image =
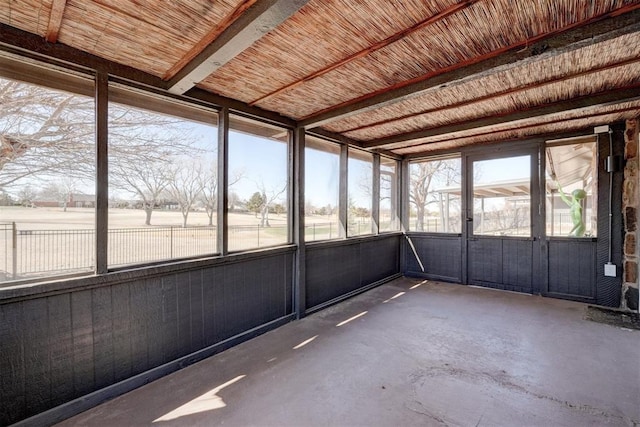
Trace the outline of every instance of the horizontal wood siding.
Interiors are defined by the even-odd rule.
[[[156,276],[123,283],[115,283],[82,290],[70,290],[63,293],[2,303],[0,309],[0,425],[10,424],[146,371],[292,313],[292,283],[293,255],[293,251],[258,256],[254,259]]]
[[[357,239],[308,245],[306,249],[306,308],[311,309],[396,274],[400,273],[399,262],[400,235],[394,235],[386,237],[377,237],[370,239]]]
[[[408,234],[403,244],[405,253],[406,265],[405,274],[409,276],[416,276],[459,283],[462,279],[462,260],[461,237],[457,236],[443,235],[430,235]],[[424,272],[421,267],[420,262],[424,268]]]

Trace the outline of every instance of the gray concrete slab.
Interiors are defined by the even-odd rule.
[[[584,320],[585,304],[506,292],[402,278],[276,330],[133,391],[59,424],[63,426],[195,425],[206,426],[410,426],[573,426],[640,425],[640,332]]]

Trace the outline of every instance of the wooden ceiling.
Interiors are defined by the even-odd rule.
[[[316,133],[334,136],[368,149],[417,156],[440,150],[581,129],[640,115],[640,0],[219,0],[145,1],[135,0],[11,0],[0,6],[0,47],[28,51],[88,67],[105,70],[116,77],[132,80],[173,93],[204,99],[210,93],[215,101],[235,109],[282,116]]]

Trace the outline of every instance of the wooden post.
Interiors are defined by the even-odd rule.
[[[104,72],[99,71],[96,73],[95,84],[96,152],[96,206],[95,229],[96,236],[95,245],[95,270],[96,274],[105,274],[108,270],[108,151],[108,75]]]

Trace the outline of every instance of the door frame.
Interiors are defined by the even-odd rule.
[[[547,280],[546,274],[541,273],[547,270],[543,255],[546,248],[544,231],[545,207],[542,199],[544,180],[539,177],[544,177],[544,144],[536,141],[505,147],[498,150],[494,147],[479,147],[473,150],[468,150],[462,153],[462,163],[463,179],[461,219],[463,225],[462,230],[462,284],[470,285],[469,268],[470,263],[469,244],[469,239],[495,239],[495,237],[473,235],[473,163],[479,161],[530,155],[530,211],[531,233],[530,237],[521,239],[529,239],[533,241],[532,254],[532,294],[539,294],[545,287]],[[506,239],[519,239],[515,235]]]

